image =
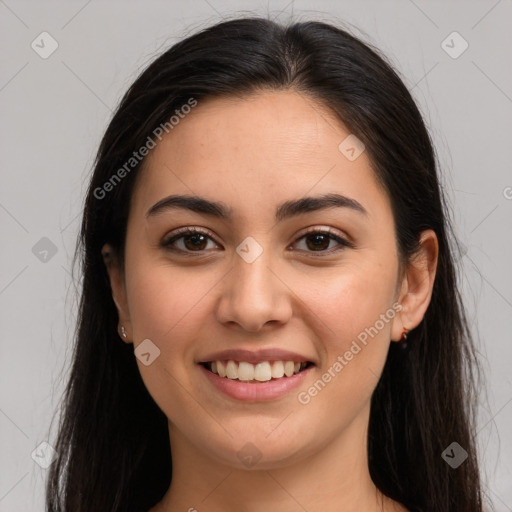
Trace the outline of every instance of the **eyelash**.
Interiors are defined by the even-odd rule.
[[[192,256],[196,253],[204,253],[205,250],[196,251],[184,250],[175,248],[172,244],[178,240],[185,237],[199,234],[207,237],[215,243],[219,245],[208,231],[199,228],[186,227],[178,229],[170,238],[164,240],[161,244],[162,247],[173,252],[179,252],[188,257]],[[339,247],[321,251],[304,251],[310,253],[315,254],[315,257],[321,257],[324,255],[330,255],[345,248],[354,248],[354,244],[334,233],[331,229],[327,228],[321,229],[313,227],[309,229],[298,238],[296,240],[293,245],[309,235],[314,234],[327,235],[330,239],[339,243]]]

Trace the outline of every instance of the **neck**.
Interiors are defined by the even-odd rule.
[[[179,510],[194,512],[238,512],[242,504],[245,512],[262,512],[274,509],[286,512],[294,512],[298,510],[333,512],[341,510],[345,512],[373,512],[405,510],[381,494],[371,480],[367,460],[367,442],[368,408],[363,414],[359,415],[342,435],[325,444],[321,450],[305,456],[294,464],[261,470],[240,470],[222,464],[200,451],[185,437],[170,424],[169,429],[173,459],[172,484],[163,499],[151,512],[169,512]]]

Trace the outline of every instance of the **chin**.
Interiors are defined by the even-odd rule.
[[[211,439],[207,440],[211,457],[218,460],[222,464],[240,470],[269,470],[283,468],[297,462],[318,450],[317,446],[311,446],[310,442],[302,436],[283,431],[282,436],[276,436],[272,439],[276,432],[269,434],[270,430],[251,433],[247,432],[243,435],[226,436],[217,443]],[[216,444],[212,450],[212,443]]]

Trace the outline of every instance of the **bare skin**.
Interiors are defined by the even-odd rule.
[[[390,342],[399,341],[404,328],[413,329],[421,322],[431,298],[438,253],[437,238],[432,231],[422,232],[420,253],[404,268],[400,269],[389,197],[377,183],[366,151],[350,162],[337,147],[351,132],[322,106],[297,92],[262,92],[243,99],[218,99],[202,102],[152,150],[136,183],[128,221],[124,275],[108,245],[103,250],[121,325],[126,328],[126,342],[136,346],[148,338],[161,352],[148,367],[136,359],[146,387],[168,419],[173,461],[172,484],[162,501],[150,512],[190,511],[227,512],[299,511],[348,512],[406,511],[403,506],[383,496],[370,479],[366,444],[371,396],[383,368]],[[315,364],[299,388],[267,402],[244,402],[223,394],[209,382],[197,362],[212,351],[236,348],[255,350],[274,347],[302,354]],[[222,219],[183,209],[168,209],[148,218],[145,213],[164,197],[177,194],[196,195],[232,208],[232,219]],[[367,213],[348,207],[327,208],[276,221],[275,209],[286,201],[337,193],[357,201]],[[313,397],[307,391],[352,345],[358,336],[390,310],[394,313],[326,385]],[[196,227],[207,232],[203,245],[191,243],[190,236],[174,241],[175,250],[160,246],[182,227]],[[247,236],[255,239],[263,251],[252,263],[245,261],[235,250]],[[350,243],[347,247],[328,237],[320,251],[305,229],[328,230]],[[249,468],[238,456],[247,442],[255,446],[262,458]],[[306,403],[298,399],[299,391],[311,399]]]

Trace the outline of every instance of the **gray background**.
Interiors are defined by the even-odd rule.
[[[1,158],[0,217],[2,248],[0,256],[0,512],[42,511],[46,470],[30,456],[41,443],[52,439],[56,424],[49,428],[67,376],[76,311],[76,284],[71,277],[71,262],[86,187],[97,146],[117,102],[141,69],[157,53],[198,28],[242,12],[269,15],[284,22],[308,18],[355,25],[354,33],[373,43],[389,56],[413,92],[431,129],[443,171],[443,180],[452,208],[458,234],[464,245],[463,290],[486,373],[488,398],[483,393],[478,428],[478,443],[484,463],[486,493],[498,511],[512,511],[512,348],[510,332],[512,325],[511,224],[512,214],[512,76],[510,63],[512,4],[510,0],[432,2],[416,0],[384,1],[317,1],[273,2],[215,0],[100,2],[29,2],[0,0],[0,41],[1,45],[0,104]],[[32,40],[39,44],[44,30],[58,42],[58,49],[45,60],[31,48]],[[456,30],[470,45],[457,59],[452,56],[463,48],[461,39],[446,38]],[[52,451],[42,445],[34,455],[45,460]],[[444,50],[451,46],[452,57]]]

